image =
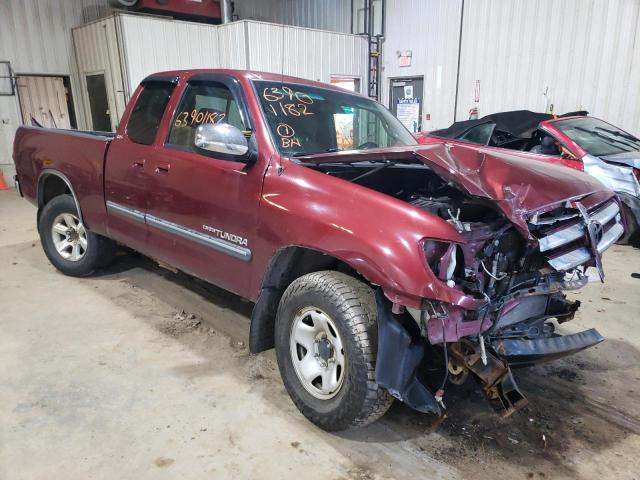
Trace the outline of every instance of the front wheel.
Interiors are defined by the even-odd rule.
[[[44,251],[51,264],[64,274],[72,276],[86,276],[90,274],[97,268],[106,266],[114,259],[116,247],[113,241],[89,231],[83,224],[79,217],[75,202],[71,195],[62,195],[54,198],[45,205],[40,216],[38,227]]]
[[[295,280],[286,290],[280,302],[277,315],[275,337],[278,366],[286,388],[295,405],[308,419],[325,430],[334,431],[356,426],[363,426],[374,421],[384,414],[393,401],[393,397],[383,388],[375,384],[375,364],[377,349],[377,324],[374,292],[369,286],[345,274],[333,271],[324,271],[309,274]]]

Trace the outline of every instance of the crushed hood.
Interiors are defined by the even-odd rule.
[[[315,163],[352,162],[375,160],[393,160],[398,161],[416,159],[429,166],[444,179],[451,182],[471,195],[485,198],[495,201],[500,210],[509,218],[523,235],[529,236],[526,219],[531,215],[547,210],[569,200],[579,199],[597,193],[601,202],[614,195],[595,178],[577,170],[531,158],[528,154],[509,153],[498,152],[494,149],[442,143],[436,144],[384,149],[380,149],[312,155],[303,158]]]
[[[611,155],[604,156],[600,157],[604,161],[636,168],[640,170],[640,151],[635,151],[633,152],[627,152]]]

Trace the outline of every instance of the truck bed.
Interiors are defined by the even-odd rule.
[[[22,195],[37,206],[39,200],[37,196],[39,182],[46,182],[48,176],[56,176],[65,180],[76,189],[72,193],[81,207],[85,224],[98,233],[104,232],[106,228],[106,210],[104,202],[104,162],[106,153],[114,134],[109,132],[85,131],[22,126],[17,130],[14,142],[14,161]]]

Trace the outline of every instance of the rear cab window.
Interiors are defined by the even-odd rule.
[[[153,144],[161,122],[163,115],[172,93],[175,87],[174,83],[163,81],[148,81],[143,84],[143,89],[139,96],[133,109],[126,127],[126,135],[132,142],[144,145],[149,145]]]

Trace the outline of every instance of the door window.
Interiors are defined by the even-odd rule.
[[[495,124],[491,123],[486,123],[474,127],[468,130],[462,135],[458,138],[460,140],[484,146],[488,145],[490,139],[494,129]]]
[[[174,87],[173,83],[165,82],[151,81],[145,83],[142,91],[137,100],[127,125],[127,135],[132,142],[147,145],[153,144],[156,134],[158,130],[166,107]]]
[[[196,83],[188,85],[176,111],[167,142],[168,145],[195,152],[202,153],[201,149],[197,150],[194,144],[195,133],[198,126],[211,123],[227,123],[241,130],[245,130],[238,104],[229,88],[220,83],[209,82],[205,83]]]

